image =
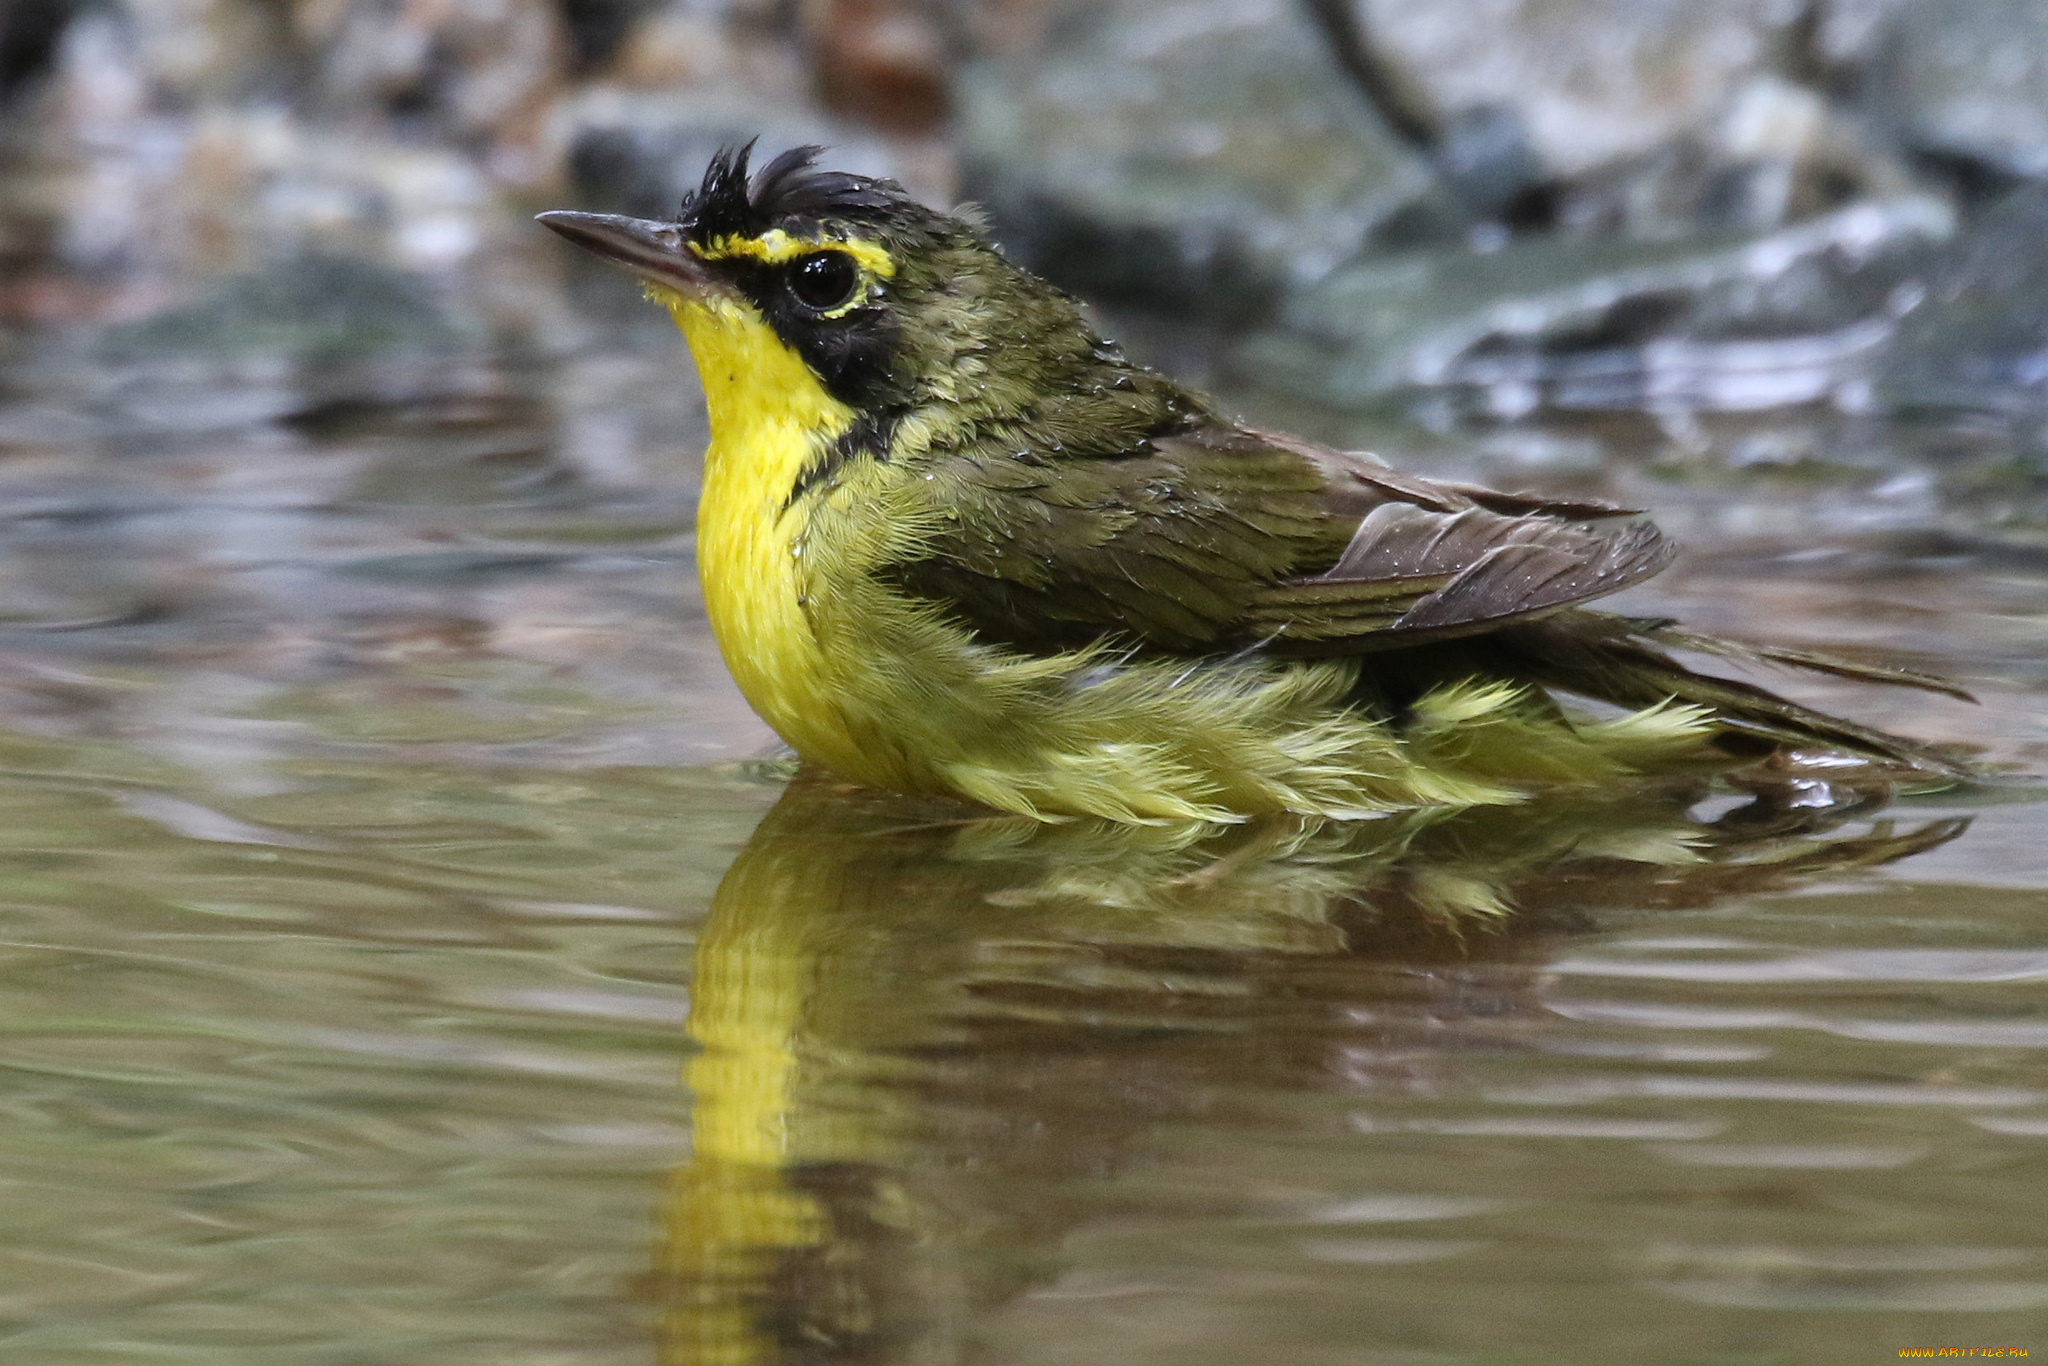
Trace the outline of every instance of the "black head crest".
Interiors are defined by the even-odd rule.
[[[898,182],[815,168],[817,159],[826,149],[815,145],[795,147],[778,155],[749,180],[749,162],[755,143],[753,139],[740,147],[722,149],[711,159],[699,189],[684,198],[677,219],[693,239],[704,243],[725,236],[755,237],[777,226],[800,234],[813,229],[825,218],[876,218],[909,202]]]

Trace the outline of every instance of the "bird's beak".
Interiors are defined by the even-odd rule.
[[[662,288],[690,296],[701,296],[716,282],[706,269],[685,247],[681,229],[674,224],[614,215],[572,211],[550,211],[537,214],[537,221],[572,242]]]

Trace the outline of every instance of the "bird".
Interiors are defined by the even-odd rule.
[[[1376,458],[1243,424],[1201,393],[1130,359],[1092,325],[1079,301],[1006,257],[977,210],[933,210],[891,180],[823,168],[821,147],[794,147],[753,170],[751,144],[720,149],[670,221],[557,209],[537,216],[548,229],[639,277],[648,298],[669,310],[693,354],[711,429],[698,508],[697,564],[714,639],[746,700],[803,760],[859,785],[959,799],[1042,821],[1233,822],[1273,815],[1356,820],[1412,809],[1497,804],[1649,774],[1822,758],[1935,784],[1958,776],[1958,764],[1931,747],[1810,708],[1678,656],[1773,664],[1969,697],[1946,680],[1796,649],[1747,645],[1587,605],[1663,570],[1674,548],[1640,512],[1604,503],[1504,492],[1400,472]]]

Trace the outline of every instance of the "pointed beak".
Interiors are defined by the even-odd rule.
[[[571,211],[549,211],[536,215],[536,220],[569,241],[655,285],[689,295],[701,295],[715,284],[714,278],[684,246],[681,229],[674,224],[614,215]]]

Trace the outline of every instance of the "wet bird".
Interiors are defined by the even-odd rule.
[[[634,273],[675,318],[694,356],[712,427],[699,512],[698,560],[710,621],[727,663],[750,703],[803,758],[862,784],[963,798],[1034,817],[1230,820],[1272,811],[1352,818],[1409,808],[1507,802],[1548,787],[1817,748],[1914,776],[1954,772],[1919,745],[1680,663],[1674,651],[1760,660],[1955,693],[1944,681],[1794,651],[1747,647],[1584,606],[1659,572],[1672,552],[1656,529],[1626,508],[1489,491],[1400,473],[1377,460],[1234,422],[1203,395],[1132,361],[1091,327],[1076,300],[1006,259],[972,215],[930,210],[890,181],[822,169],[809,146],[782,153],[750,176],[748,147],[719,153],[671,222],[560,210],[538,216],[550,230]]]

